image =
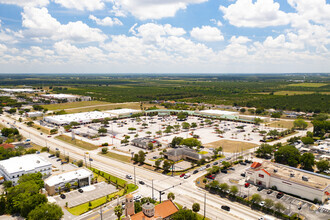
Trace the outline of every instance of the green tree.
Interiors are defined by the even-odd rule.
[[[171,220],[196,220],[198,219],[197,214],[192,211],[193,210],[185,209],[180,209],[180,210],[171,216]]]
[[[182,124],[182,128],[185,129],[189,129],[190,128],[190,124],[187,122],[183,122]]]
[[[171,167],[171,163],[167,160],[164,160],[163,164],[163,168],[164,172],[168,172],[169,171]]]
[[[141,149],[138,153],[138,159],[139,157],[138,161],[141,163],[144,163],[145,159],[145,154]]]
[[[62,210],[57,204],[51,203],[45,203],[40,205],[29,213],[28,215],[28,219],[31,220],[41,220],[39,219],[48,220],[60,220],[64,214]]]
[[[138,154],[134,154],[133,159],[134,162],[137,163],[139,162],[139,155]]]
[[[301,140],[305,145],[313,144],[314,142],[314,141],[312,137],[302,137]]]
[[[21,208],[20,213],[22,217],[28,217],[28,214],[38,206],[42,204],[47,203],[48,200],[47,199],[45,195],[41,194],[36,194],[31,196],[27,199],[22,200],[25,201],[21,203]]]
[[[70,183],[66,183],[65,186],[66,190],[69,191],[70,191],[71,187],[71,184]]]
[[[158,169],[160,167],[161,161],[160,160],[156,160],[155,163],[156,168]]]
[[[317,169],[321,172],[323,172],[329,169],[330,169],[330,162],[327,160],[321,160],[316,163]]]
[[[233,184],[230,188],[230,193],[235,196],[238,192],[238,187],[234,185]]]
[[[192,124],[191,122],[191,127],[194,128],[198,127],[197,126],[197,123],[193,122]]]
[[[77,163],[78,167],[82,167],[83,165],[83,160],[78,160]]]
[[[221,183],[220,185],[219,183],[219,189],[223,192],[227,192],[225,191],[229,190],[229,185],[226,183]]]
[[[254,119],[254,123],[258,125],[259,124],[263,122],[263,120],[257,117],[255,118]]]
[[[274,149],[271,145],[265,144],[261,144],[259,148],[256,151],[256,156],[258,157],[265,158],[272,155]]]
[[[251,198],[251,201],[254,203],[260,203],[262,201],[262,197],[258,194],[253,194]]]
[[[170,192],[169,194],[168,192],[167,198],[168,200],[172,200],[172,202],[175,198],[175,197],[174,193]]]
[[[296,119],[294,122],[294,128],[300,129],[302,130],[307,128],[308,124],[308,123],[304,121],[306,120],[301,119]]]
[[[107,133],[107,129],[103,127],[101,127],[98,131],[99,134],[103,134]]]
[[[177,145],[181,145],[180,144],[183,140],[183,138],[181,137],[174,137],[172,140],[171,145],[172,147],[176,147]]]
[[[315,158],[313,154],[311,153],[305,153],[301,156],[300,160],[301,166],[302,164],[302,169],[310,171],[313,171],[313,167],[315,163]]]
[[[28,123],[27,121],[27,125],[30,127],[31,127],[35,124],[34,123],[33,121],[29,121]]]
[[[189,115],[185,112],[181,112],[177,114],[177,119],[181,121],[186,120],[188,116]]]
[[[56,157],[60,157],[60,151],[58,149],[56,152],[55,150],[55,155]]]
[[[194,138],[185,138],[187,139],[183,139],[181,142],[181,145],[184,145],[188,147],[193,148],[191,147],[201,146],[201,143],[198,139]]]
[[[37,173],[26,174],[20,177],[18,181],[19,184],[32,181],[38,185],[39,190],[43,188],[44,186],[44,182],[42,178],[42,174],[39,172]]]
[[[275,153],[275,160],[278,164],[279,163],[295,167],[299,164],[300,158],[300,151],[293,146],[287,145],[285,146],[279,147],[278,151],[276,152]]]
[[[114,212],[118,219],[119,220],[120,220],[121,215],[122,217],[123,212],[122,207],[119,205],[114,208]]]
[[[274,201],[271,199],[267,198],[266,200],[265,198],[265,205],[263,205],[267,208],[271,208],[274,204]]]
[[[105,147],[103,148],[102,149],[102,154],[107,154],[108,150],[108,149],[109,148]]]
[[[285,210],[286,209],[284,205],[282,203],[278,202],[274,204],[276,205],[274,207],[276,211],[280,212]]]
[[[200,204],[198,203],[193,203],[192,208],[192,210],[196,213],[200,211]]]

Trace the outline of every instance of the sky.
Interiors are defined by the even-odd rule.
[[[330,0],[0,0],[0,73],[301,73],[311,73],[330,72]]]

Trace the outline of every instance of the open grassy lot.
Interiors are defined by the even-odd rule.
[[[127,181],[124,180],[117,177],[104,172],[94,168],[90,168],[90,170],[92,170],[96,175],[93,176],[98,176],[98,175],[104,178],[103,182],[105,180],[109,180],[109,178],[111,182],[117,182],[117,183],[120,187],[124,187],[127,182]]]
[[[111,152],[106,153],[108,154],[104,154],[98,153],[102,156],[105,156],[110,158],[118,160],[129,163],[131,162],[131,157],[126,156],[124,155],[118,154]]]
[[[250,143],[238,141],[226,140],[218,140],[220,141],[210,142],[212,143],[205,144],[205,146],[210,148],[223,147],[223,151],[226,152],[233,152],[237,151],[246,150],[253,148],[257,146],[257,144]]]
[[[313,91],[278,91],[273,94],[275,95],[287,95],[291,96],[295,95],[310,94],[317,93]],[[320,92],[318,93],[323,94],[330,95],[330,92]]]
[[[98,101],[83,101],[81,102],[74,102],[64,103],[56,104],[42,105],[42,107],[47,108],[49,110],[57,110],[68,109],[73,108],[86,107],[94,105],[100,105],[109,104],[108,102]]]
[[[98,148],[98,146],[92,144],[84,141],[75,139],[76,140],[72,140],[71,137],[65,135],[62,135],[55,137],[57,139],[68,143],[76,146],[80,148],[82,148],[86,150],[94,150]]]
[[[304,87],[311,87],[316,88],[328,85],[324,83],[299,83],[297,84],[289,84],[288,86]]]
[[[50,134],[50,129],[49,129],[37,124],[34,124],[33,127],[34,128],[46,134]]]
[[[278,128],[282,128],[283,125],[283,128],[290,129],[293,127],[294,121],[290,121],[282,120],[280,121],[276,121],[268,123],[269,126],[271,127]],[[308,123],[308,128],[311,127],[312,127],[312,124],[310,122],[306,122]]]

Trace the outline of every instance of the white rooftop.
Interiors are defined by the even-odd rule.
[[[228,111],[218,110],[214,110],[211,109],[207,110],[203,110],[199,112],[209,114],[220,115],[235,115],[239,114],[236,112]]]
[[[255,115],[239,115],[245,118],[252,118],[250,119],[258,118],[263,119],[261,120],[268,119],[268,117],[264,117]]]
[[[124,109],[119,109],[104,111],[111,114],[119,115],[120,114],[124,114],[137,113],[142,111],[138,110],[132,109],[122,108]]]
[[[46,94],[41,96],[46,97],[58,99],[73,98],[79,97],[77,95],[63,94]]]
[[[49,186],[54,186],[64,182],[69,182],[76,179],[80,179],[90,177],[88,176],[92,175],[92,172],[86,169],[82,168],[75,170],[59,174],[55,175],[53,175],[45,180],[45,184],[46,184]]]
[[[11,174],[24,171],[27,172],[32,171],[37,168],[47,166],[51,166],[51,163],[45,159],[34,154],[29,154],[31,155],[25,155],[18,157],[14,157],[4,160],[0,161],[0,167],[4,170],[9,174]]]
[[[5,88],[1,88],[0,90],[7,92],[34,92],[38,90],[28,89],[15,89]]]
[[[94,119],[102,119],[107,118],[112,116],[111,114],[103,112],[95,111],[91,111],[93,112],[87,112],[71,114],[60,115],[54,116],[50,116],[44,117],[44,120],[52,123],[59,124],[68,124],[71,122],[86,123],[90,122]]]

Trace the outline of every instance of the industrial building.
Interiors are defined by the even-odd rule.
[[[76,122],[81,124],[85,124],[90,123],[95,119],[102,120],[106,118],[109,118],[114,117],[111,114],[103,112],[95,111],[91,112],[89,112],[70,114],[53,116],[50,116],[44,117],[44,121],[45,121],[52,124],[61,125],[66,125],[71,123],[72,122]]]
[[[53,175],[47,179],[45,181],[45,188],[48,194],[49,195],[53,195],[57,192],[59,191],[59,186],[61,189],[65,189],[65,184],[70,183],[71,187],[74,188],[79,188],[81,187],[90,185],[93,177],[93,173],[90,171],[84,168],[78,168],[80,169],[73,170],[55,175]]]
[[[38,91],[39,90],[29,89],[31,88],[20,89],[16,88],[18,89],[5,88],[1,88],[0,90],[5,92],[12,93],[33,93]]]
[[[40,117],[44,115],[43,112],[37,111],[33,112],[26,112],[25,115],[27,117]]]
[[[211,110],[204,110],[200,111],[200,113],[212,116],[226,116],[230,115],[232,116],[237,115],[238,117],[239,113],[237,112],[227,111],[219,110],[215,110],[209,109]]]
[[[46,176],[51,175],[52,171],[52,165],[50,162],[43,158],[33,154],[29,154],[31,155],[25,155],[18,157],[14,157],[4,160],[0,161],[0,175],[2,175],[6,181],[12,181],[13,185],[17,185],[17,183],[19,179],[22,175],[39,172]]]
[[[254,162],[251,166],[246,172],[247,182],[251,182],[257,185],[269,188],[275,187],[279,191],[294,195],[312,201],[316,199],[323,202],[326,200],[330,199],[330,176],[321,175],[319,174],[279,164],[268,161],[264,161],[263,163]]]
[[[153,147],[162,145],[161,144],[160,142],[154,139],[149,138],[145,137],[142,138],[136,138],[131,141],[133,145],[139,147],[139,148],[148,149],[149,147],[150,142],[153,146]]]
[[[184,160],[197,161],[203,159],[207,158],[206,157],[205,155],[199,154],[196,151],[186,147],[181,147],[183,148],[179,148],[173,149],[167,152],[164,152],[164,157],[167,159],[174,161],[178,161],[182,159]]]
[[[43,94],[40,96],[48,99],[67,100],[68,102],[83,101],[90,101],[91,99],[91,97],[89,96],[82,96],[67,94]]]
[[[270,122],[270,118],[268,117],[264,117],[253,115],[239,115],[239,119],[248,120],[254,121],[257,117],[258,118],[260,119],[264,122]]]

